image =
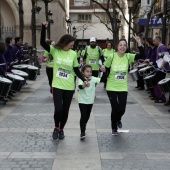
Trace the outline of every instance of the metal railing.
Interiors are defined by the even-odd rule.
[[[154,8],[154,14],[163,12],[163,8],[161,7],[157,7],[159,8]]]
[[[1,41],[5,41],[6,37],[13,37],[14,38],[16,34],[16,32],[15,27],[7,26],[0,26],[0,39]]]

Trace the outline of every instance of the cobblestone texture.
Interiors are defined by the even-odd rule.
[[[4,133],[0,133],[0,152],[53,152],[57,151],[58,142],[53,142],[52,139],[52,133],[7,133],[9,134]]]
[[[47,129],[55,127],[54,126],[54,121],[52,115],[50,116],[43,116],[45,115],[41,116],[40,115],[38,116],[25,116],[19,115],[21,116],[10,116],[4,119],[3,122],[0,123],[0,128],[10,128],[8,127],[15,128],[47,128]]]
[[[141,134],[133,133],[123,133],[118,137],[112,136],[111,133],[98,133],[98,138],[99,148],[101,152],[126,152],[145,153],[166,153],[170,153],[170,147],[169,143],[170,139],[170,135],[168,134],[163,134],[139,133]]]
[[[0,159],[0,170],[48,170],[52,169],[53,161],[55,160],[51,159]]]
[[[170,165],[170,161],[169,160],[165,161],[167,160],[155,160],[157,161],[151,160],[134,160],[136,159],[131,160],[127,159],[129,160],[102,160],[102,170],[169,170]]]

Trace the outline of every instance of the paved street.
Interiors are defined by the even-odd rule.
[[[16,94],[12,101],[9,101],[6,106],[0,104],[0,170],[170,170],[170,115],[167,108],[161,104],[154,105],[153,101],[148,99],[148,95],[146,91],[138,91],[135,89],[136,83],[131,81],[129,83],[129,91],[126,114],[123,118],[123,130],[130,130],[121,133],[118,137],[111,136],[110,119],[110,104],[102,83],[97,86],[96,101],[94,105],[90,120],[87,126],[87,137],[85,141],[80,141],[79,137],[80,133],[79,126],[79,121],[80,115],[76,97],[73,99],[67,124],[65,128],[65,139],[56,142],[52,141],[52,133],[54,125],[53,120],[53,110],[54,110],[52,97],[50,93],[44,66],[41,70],[41,74],[35,82],[28,81],[28,85],[23,88],[20,93]]]

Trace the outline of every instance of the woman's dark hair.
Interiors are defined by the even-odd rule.
[[[146,41],[149,45],[154,46],[155,46],[153,42],[153,39],[151,38],[147,38]]]
[[[4,53],[6,50],[6,46],[4,42],[0,42],[0,53]]]
[[[62,49],[67,46],[70,42],[75,41],[74,37],[68,34],[64,35],[63,35],[58,42],[55,47],[59,49]]]
[[[106,43],[106,47],[107,49],[107,45],[110,43],[111,44],[111,48],[113,48],[113,43],[109,41],[107,42]]]
[[[125,45],[128,45],[126,39],[121,39],[118,41],[118,45],[121,41],[123,41],[127,44]]]
[[[83,74],[86,69],[87,68],[91,68],[92,70],[92,66],[87,64],[86,64],[82,67],[81,71]]]

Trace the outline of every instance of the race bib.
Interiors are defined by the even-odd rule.
[[[68,70],[63,69],[59,68],[57,72],[56,77],[62,78],[63,79],[67,79],[65,80],[69,79],[70,73],[70,71]]]
[[[116,72],[115,79],[116,80],[125,80],[126,78],[126,72]]]
[[[96,59],[90,59],[89,62],[89,64],[96,64]]]

